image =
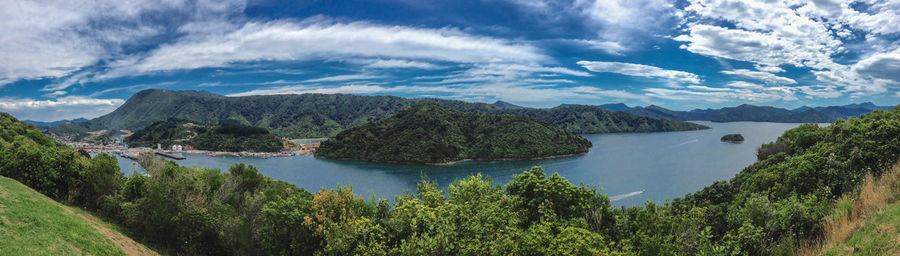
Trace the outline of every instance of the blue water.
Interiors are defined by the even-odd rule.
[[[437,182],[443,187],[455,180],[471,174],[480,173],[492,177],[495,182],[505,184],[515,175],[534,166],[542,166],[548,174],[557,172],[574,184],[583,184],[600,188],[614,200],[615,205],[640,205],[649,200],[660,202],[696,191],[715,181],[729,179],[742,169],[756,161],[755,153],[757,146],[774,140],[785,131],[800,124],[753,122],[716,123],[697,121],[713,129],[697,131],[654,133],[606,134],[582,135],[595,145],[587,155],[553,159],[512,161],[471,161],[442,166],[373,163],[357,161],[319,159],[309,156],[265,158],[214,156],[187,154],[187,159],[177,161],[180,165],[213,168],[225,170],[234,163],[241,162],[256,166],[262,173],[275,179],[286,181],[314,192],[322,188],[332,188],[338,185],[352,185],[355,192],[366,197],[374,193],[377,197],[392,199],[406,191],[415,192],[416,184],[423,175]],[[730,133],[742,133],[746,141],[740,144],[720,142],[721,136]],[[130,168],[132,161],[120,157],[120,164]]]

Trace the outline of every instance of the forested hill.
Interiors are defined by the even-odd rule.
[[[132,146],[154,147],[158,144],[165,148],[175,145],[191,146],[195,149],[217,151],[239,152],[243,151],[262,152],[273,152],[281,150],[283,146],[282,139],[270,134],[265,128],[246,126],[227,121],[218,125],[209,125],[197,124],[182,120],[170,120],[157,122],[137,131],[132,135],[126,138],[125,142]]]
[[[56,126],[48,130],[58,134],[102,130],[137,130],[159,121],[174,119],[189,120],[193,122],[215,124],[231,119],[245,125],[267,128],[275,135],[294,138],[307,137],[330,137],[347,128],[387,117],[423,101],[437,102],[465,112],[494,113],[514,113],[532,116],[575,133],[639,132],[705,129],[704,126],[688,123],[616,113],[592,106],[566,106],[549,109],[522,108],[505,102],[491,104],[435,99],[409,99],[391,96],[367,96],[332,94],[273,95],[261,96],[227,97],[201,91],[177,91],[152,89],[138,92],[112,113],[81,123]]]
[[[501,185],[479,174],[453,181],[442,191],[435,183],[424,180],[417,184],[417,190],[389,200],[366,200],[347,186],[310,193],[293,185],[264,176],[253,167],[236,163],[225,173],[215,169],[181,167],[175,162],[149,157],[139,159],[149,175],[132,175],[126,179],[118,169],[115,157],[101,154],[92,158],[56,142],[44,134],[6,114],[0,113],[0,175],[12,178],[53,199],[94,212],[127,229],[128,233],[172,255],[621,255],[814,255],[799,247],[828,242],[823,255],[843,255],[875,248],[871,255],[889,254],[896,233],[896,203],[900,196],[900,168],[896,164],[900,154],[900,109],[878,111],[825,126],[805,124],[785,132],[775,141],[759,148],[758,160],[728,180],[716,182],[703,189],[661,205],[649,201],[642,207],[613,207],[607,197],[591,187],[574,185],[558,174],[548,175],[537,166]],[[9,207],[25,207],[20,200],[11,202],[0,216],[15,214]],[[0,237],[10,233],[3,230],[18,226],[0,224]],[[888,203],[888,212],[881,214],[864,210],[883,208]],[[864,220],[849,225],[848,218]]]
[[[377,121],[342,131],[335,138],[325,141],[316,153],[317,157],[387,162],[442,163],[466,159],[481,159],[485,160],[506,159],[524,159],[586,153],[592,145],[588,140],[534,118],[521,115],[500,114],[467,113],[454,110],[447,106],[434,103],[420,103],[393,116]]]
[[[764,122],[809,123],[828,123],[857,116],[877,110],[888,110],[894,108],[887,106],[877,106],[870,102],[866,103],[824,107],[802,107],[791,110],[782,108],[744,104],[734,107],[729,107],[718,109],[696,109],[689,111],[676,111],[653,105],[645,107],[629,107],[623,104],[607,104],[598,106],[612,111],[620,111],[643,116],[681,120],[703,120],[717,122],[747,121]]]

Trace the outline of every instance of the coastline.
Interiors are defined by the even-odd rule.
[[[375,163],[404,164],[418,164],[436,166],[447,166],[462,162],[471,161],[504,161],[527,160],[536,160],[549,159],[570,157],[584,155],[590,152],[589,149],[588,151],[577,153],[547,156],[536,157],[526,158],[498,158],[494,159],[488,158],[478,158],[474,159],[470,158],[450,161],[440,162],[420,162],[398,161],[378,161],[362,159],[346,158],[333,158],[316,156],[313,154],[314,157],[319,158],[335,160],[348,160],[361,161]]]
[[[259,157],[263,158],[274,157],[286,157],[293,156],[312,155],[312,150],[296,150],[276,152],[249,152],[245,151],[239,152],[215,151],[199,150],[184,150],[180,151],[164,150],[159,151],[149,148],[130,148],[118,146],[83,145],[81,145],[72,147],[78,149],[82,149],[90,153],[104,153],[117,155],[125,157],[128,156],[135,156],[144,153],[150,153],[152,154],[157,152],[189,154],[202,154],[212,156],[223,156],[246,157]]]

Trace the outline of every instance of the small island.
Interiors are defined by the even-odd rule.
[[[736,143],[741,143],[744,141],[744,137],[740,134],[726,134],[728,135],[724,135],[721,139],[721,141],[725,142]]]
[[[322,143],[315,153],[316,157],[336,159],[348,159],[378,162],[396,162],[438,164],[447,164],[463,160],[496,160],[544,158],[566,156],[587,153],[592,146],[591,142],[581,137],[534,118],[522,115],[470,113],[457,111],[443,105],[432,103],[421,103],[400,112],[393,116],[342,131],[333,138]]]
[[[240,152],[244,151],[257,152],[276,152],[282,150],[284,145],[281,139],[274,135],[270,134],[268,130],[264,128],[242,125],[235,122],[227,122],[215,125],[204,125],[184,120],[171,120],[157,122],[135,132],[124,140],[131,147],[157,147],[157,145],[167,148],[176,145],[185,149],[193,149],[226,152]]]

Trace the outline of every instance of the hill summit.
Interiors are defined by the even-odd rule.
[[[534,118],[521,115],[471,113],[461,112],[440,104],[430,103],[421,103],[387,118],[340,132],[336,137],[323,143],[316,153],[316,157],[388,162],[445,163],[468,159],[484,160],[541,158],[586,153],[592,145],[588,140]]]

